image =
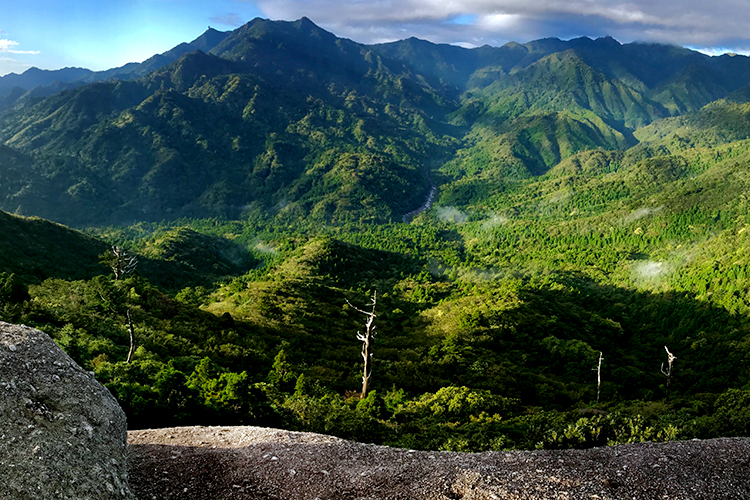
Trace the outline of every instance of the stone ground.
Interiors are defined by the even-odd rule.
[[[750,438],[731,438],[701,441],[696,440],[666,443],[643,443],[585,450],[498,452],[470,454],[405,450],[351,442],[328,436],[256,427],[186,427],[129,432],[129,476],[131,489],[140,500],[163,499],[237,499],[290,500],[359,499],[366,500],[436,499],[587,499],[635,500],[750,499]]]

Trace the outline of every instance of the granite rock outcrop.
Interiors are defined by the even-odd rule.
[[[127,481],[126,416],[111,393],[62,351],[48,335],[32,328],[0,322],[0,441],[0,499],[134,500]]]
[[[631,444],[583,450],[553,450],[467,453],[414,451],[352,442],[328,436],[257,427],[185,427],[179,428],[130,431],[129,436],[129,455],[131,487],[141,499],[284,500],[457,500],[559,500],[563,499],[632,500],[731,500],[750,498],[750,438],[736,438]]]

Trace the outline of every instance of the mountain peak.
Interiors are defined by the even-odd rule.
[[[317,25],[308,18],[306,17],[302,17],[297,21],[293,23],[294,27],[301,31],[314,36],[323,36],[331,38],[337,38],[334,34],[327,31]]]
[[[605,35],[607,36],[597,38],[595,41],[597,43],[613,47],[617,47],[621,46],[621,43],[611,36],[609,35]]]
[[[209,51],[216,46],[228,36],[229,36],[230,32],[222,32],[210,27],[200,36],[188,44],[194,49],[197,49],[207,53]]]

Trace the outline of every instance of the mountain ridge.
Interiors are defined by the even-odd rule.
[[[255,19],[229,33],[210,29],[190,44],[182,44],[139,65],[142,76],[132,69],[129,79],[95,82],[7,109],[0,117],[0,141],[28,156],[32,168],[10,171],[0,208],[53,218],[75,225],[118,223],[206,215],[236,217],[246,214],[343,222],[347,220],[396,220],[423,204],[439,166],[452,177],[473,172],[477,161],[486,162],[481,171],[518,178],[540,175],[573,154],[589,149],[625,149],[636,144],[635,130],[658,120],[699,111],[709,101],[743,92],[738,84],[750,71],[750,59],[707,56],[687,49],[663,45],[621,44],[612,38],[542,39],[523,44],[467,49],[415,39],[370,46],[339,38],[305,18],[292,22]],[[81,210],[85,203],[96,203],[96,211]]]
[[[28,69],[21,74],[11,73],[0,77],[0,109],[14,105],[24,100],[33,100],[53,94],[62,89],[67,89],[86,84],[113,79],[124,80],[136,78],[144,75],[178,59],[185,54],[194,50],[200,50],[207,52],[219,43],[227,36],[228,32],[220,32],[209,27],[207,31],[191,42],[179,44],[171,49],[160,54],[156,54],[140,63],[131,62],[122,66],[99,71],[95,71],[84,68],[64,68],[56,70],[44,70],[34,67]]]

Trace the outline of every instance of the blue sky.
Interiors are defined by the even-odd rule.
[[[303,16],[337,35],[365,43],[389,41],[415,36],[438,43],[450,43],[470,47],[486,44],[499,45],[511,41],[525,42],[542,37],[612,36],[622,42],[647,41],[683,45],[713,54],[728,52],[750,53],[750,3],[745,0],[682,0],[676,1],[630,0],[254,0],[0,0],[0,76],[12,72],[20,73],[32,66],[49,69],[74,66],[100,70],[140,61],[197,37],[209,26],[224,31],[233,29],[256,17],[294,21]]]

